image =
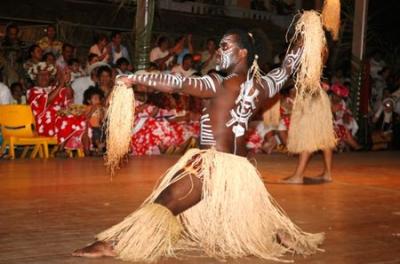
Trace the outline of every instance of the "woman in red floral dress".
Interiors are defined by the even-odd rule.
[[[50,85],[52,78],[56,76],[57,70],[55,67],[44,62],[40,62],[29,70],[29,74],[37,85],[28,90],[27,95],[28,102],[31,106],[36,123],[37,133],[42,136],[56,137],[59,143],[60,149],[77,149],[82,148],[82,134],[84,133],[86,126],[85,116],[76,108],[70,107],[72,102],[73,94],[71,88],[65,87],[65,83],[68,82],[68,73],[59,73],[58,85]]]

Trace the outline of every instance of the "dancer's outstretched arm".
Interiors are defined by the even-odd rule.
[[[220,89],[223,78],[216,74],[206,75],[202,77],[184,77],[177,75],[162,73],[154,73],[152,74],[134,74],[120,77],[125,83],[133,85],[137,84],[147,86],[162,92],[183,92],[187,94],[199,97],[207,98],[211,98],[215,95],[217,90]]]
[[[288,52],[285,57],[280,67],[276,68],[272,70],[266,75],[262,77],[262,85],[265,90],[265,95],[270,98],[277,94],[284,85],[289,78],[296,70],[299,64],[303,49],[302,44],[301,46],[301,41],[297,41],[294,45]]]

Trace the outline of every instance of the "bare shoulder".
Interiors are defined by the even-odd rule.
[[[233,74],[226,77],[221,77],[223,86],[225,89],[232,90],[236,91],[236,90],[240,89],[240,85],[246,81],[246,76],[243,75]]]

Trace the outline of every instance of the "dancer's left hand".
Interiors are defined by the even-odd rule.
[[[116,81],[120,81],[124,82],[127,87],[133,87],[131,86],[135,84],[135,83],[133,78],[129,78],[128,76],[120,76],[119,78],[118,76]]]

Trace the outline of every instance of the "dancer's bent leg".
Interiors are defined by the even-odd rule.
[[[201,200],[202,188],[202,182],[200,178],[193,174],[190,174],[172,184],[163,191],[156,200],[155,202],[166,207],[175,215],[177,215],[197,204]],[[90,245],[81,249],[75,250],[72,254],[73,256],[97,258],[98,257],[110,257],[117,256],[113,249],[112,243],[105,241],[96,241]]]

